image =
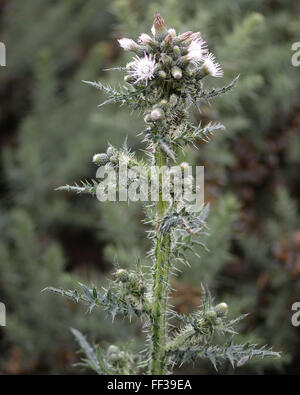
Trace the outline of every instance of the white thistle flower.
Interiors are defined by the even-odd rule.
[[[205,73],[210,75],[214,77],[223,77],[224,73],[220,64],[215,61],[215,56],[211,53],[210,53],[205,57],[203,65],[203,69],[205,72]]]
[[[144,44],[152,44],[153,42],[153,40],[148,34],[142,33],[139,38],[139,40],[138,38],[139,43]]]
[[[126,38],[121,38],[123,39],[119,39],[118,41],[121,47],[126,51],[133,51],[137,49],[138,47],[137,43],[134,40]]]
[[[171,28],[171,29],[168,30],[168,32],[174,39],[176,36],[176,30]]]
[[[137,56],[133,58],[135,59],[126,66],[128,70],[129,74],[135,78],[136,79],[135,83],[138,83],[139,81],[143,81],[147,84],[149,80],[151,80],[154,76],[154,75],[156,64],[155,60],[150,53],[148,57],[145,52],[143,59]]]
[[[207,49],[207,45],[205,41],[201,39],[197,39],[192,41],[188,47],[188,50],[187,59],[192,62],[199,62],[204,61],[204,59],[208,51]]]

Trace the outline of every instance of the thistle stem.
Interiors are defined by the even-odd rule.
[[[168,206],[168,202],[162,200],[161,192],[157,204],[157,225],[156,229],[157,235],[157,239],[155,249],[155,264],[153,274],[153,293],[152,316],[152,320],[151,324],[152,328],[152,350],[151,373],[154,375],[165,374],[165,356],[167,337],[167,304],[169,288],[169,276],[170,262],[169,258],[170,246],[170,234],[162,235],[159,229],[159,224],[166,211]],[[166,159],[165,155],[161,150],[157,150],[155,157],[155,165],[160,167],[166,165]]]

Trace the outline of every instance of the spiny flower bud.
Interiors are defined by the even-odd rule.
[[[207,317],[212,320],[213,320],[217,318],[217,315],[215,311],[213,310],[211,310],[207,312]]]
[[[151,113],[151,117],[153,121],[157,121],[162,120],[165,116],[165,115],[164,111],[160,108],[156,108],[154,109],[153,109]]]
[[[171,72],[173,77],[178,80],[182,78],[182,71],[179,67],[175,66],[176,67],[173,67]]]
[[[118,41],[121,47],[126,51],[135,51],[138,47],[138,45],[134,40],[126,38],[121,38],[123,39],[119,39]]]
[[[169,66],[173,63],[173,62],[172,58],[164,53],[162,53],[161,56],[161,60],[164,65]]]
[[[151,28],[152,33],[157,40],[162,41],[165,37],[167,34],[167,30],[166,25],[164,20],[159,13],[156,13],[155,16],[152,29]]]
[[[175,107],[177,105],[178,101],[178,96],[175,94],[171,94],[169,101],[169,103],[171,107]]]
[[[116,271],[115,275],[118,281],[119,279],[120,281],[125,283],[126,282],[129,280],[129,274],[127,270],[124,269],[120,269]]]
[[[177,65],[180,67],[184,68],[189,64],[189,60],[187,56],[181,56],[177,61]]]
[[[189,164],[187,162],[183,162],[181,163],[180,164],[180,168],[183,170],[189,167]]]
[[[215,307],[215,311],[217,314],[217,315],[221,317],[227,314],[228,309],[228,305],[225,303],[223,302],[221,303],[216,306]]]
[[[141,44],[147,45],[151,45],[150,46],[154,44],[154,40],[147,34],[143,33],[144,34],[141,34],[138,40]]]
[[[173,40],[173,38],[171,34],[167,34],[167,35],[163,41],[161,45],[161,47],[163,50],[171,48]]]
[[[110,345],[108,348],[107,353],[108,355],[117,354],[121,351],[120,350],[118,347],[114,345]]]
[[[188,31],[178,36],[178,41],[182,42],[188,39],[193,33],[192,31]]]
[[[194,68],[192,64],[189,64],[186,68],[185,70],[185,74],[189,77],[193,77],[195,75],[196,71],[195,66]]]
[[[179,47],[178,46],[174,46],[173,48],[173,52],[175,57],[178,58],[181,56],[181,52]]]
[[[166,99],[162,99],[160,102],[160,106],[165,107],[168,105],[168,101]]]
[[[166,79],[167,75],[165,71],[161,70],[158,72],[158,76],[162,79]]]
[[[93,157],[93,163],[94,163],[100,166],[104,166],[105,164],[109,162],[109,158],[107,154],[106,153],[103,153],[99,154],[95,154]]]

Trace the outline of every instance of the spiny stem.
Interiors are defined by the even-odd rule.
[[[169,288],[169,279],[170,259],[169,261],[170,244],[171,240],[169,234],[164,236],[162,235],[157,226],[157,238],[155,250],[155,265],[153,273],[154,278],[153,285],[153,294],[152,317],[151,327],[152,331],[152,351],[151,374],[165,374],[165,353],[167,338],[167,303]],[[168,206],[168,202],[162,200],[162,196],[160,193],[157,205],[157,224],[158,226]],[[159,148],[155,155],[155,162],[156,166],[164,166],[166,162],[166,156]]]

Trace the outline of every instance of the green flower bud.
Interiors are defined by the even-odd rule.
[[[158,75],[161,79],[165,79],[167,76],[166,72],[162,70],[158,72]]]
[[[173,77],[178,80],[182,78],[182,71],[179,67],[175,66],[176,67],[173,67],[171,72]]]
[[[179,47],[178,46],[174,46],[173,49],[173,53],[176,58],[179,58],[181,55],[181,51]]]
[[[155,16],[152,29],[152,32],[155,37],[158,41],[161,41],[166,37],[168,33],[164,19],[163,19],[159,13],[156,13]]]
[[[215,311],[217,315],[217,316],[221,317],[226,315],[228,310],[228,305],[225,303],[223,302],[221,303],[216,306],[215,307]]]
[[[185,74],[189,77],[193,77],[195,75],[196,71],[194,67],[190,64],[186,67],[185,72]]]
[[[98,165],[100,166],[104,166],[105,164],[109,162],[109,158],[107,154],[106,153],[103,153],[99,154],[95,154],[93,157],[93,162]]]
[[[183,170],[189,167],[189,164],[187,162],[183,162],[181,163],[180,164],[180,168]]]
[[[161,58],[160,58],[162,63],[166,66],[171,66],[173,62],[173,59],[169,56],[164,53],[161,54]]]
[[[173,42],[173,38],[171,34],[168,34],[163,41],[161,45],[161,47],[163,50],[167,50],[167,49],[171,48],[172,42]]]
[[[129,274],[127,270],[123,269],[120,269],[116,271],[115,275],[117,279],[118,280],[125,283],[126,282],[128,282],[129,278]]]
[[[160,108],[155,108],[151,113],[151,117],[153,121],[158,121],[162,120],[165,116],[165,115],[164,111]]]
[[[181,56],[177,61],[177,65],[180,67],[184,68],[190,63],[187,57],[188,56]]]
[[[217,313],[213,310],[211,310],[207,312],[207,317],[212,320],[216,319],[217,317]]]
[[[168,105],[168,101],[166,99],[162,99],[160,102],[160,106],[165,107]]]
[[[113,345],[111,345],[108,347],[107,354],[108,355],[117,354],[121,351],[120,350],[117,346]]]
[[[173,94],[170,96],[169,103],[171,107],[175,107],[178,102],[178,96],[175,94]]]

